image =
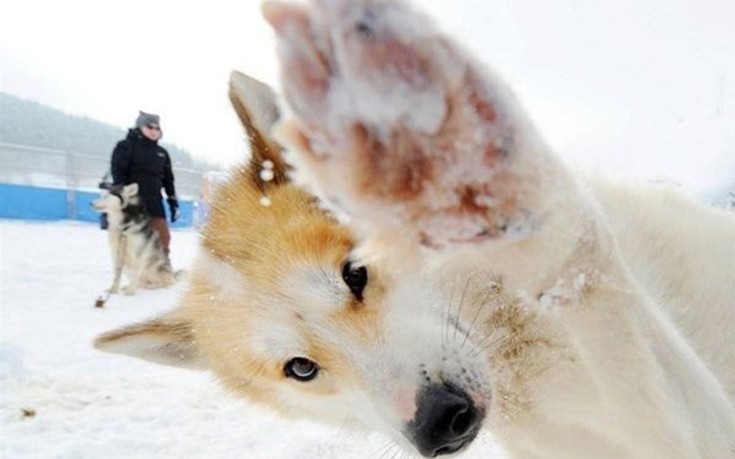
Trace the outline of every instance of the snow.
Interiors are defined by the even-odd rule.
[[[94,300],[110,284],[112,275],[105,233],[92,225],[72,222],[40,223],[0,220],[0,439],[0,458],[227,458],[380,458],[405,457],[386,437],[327,427],[312,423],[285,420],[224,392],[209,373],[165,367],[94,350],[90,344],[96,334],[152,316],[173,307],[184,285],[180,284],[167,290],[141,291],[135,296],[112,296],[104,309],[93,308]],[[172,260],[175,268],[187,267],[197,251],[197,234],[189,229],[172,231]],[[488,435],[481,436],[463,458],[503,458]]]

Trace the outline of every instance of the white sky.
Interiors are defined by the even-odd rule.
[[[641,178],[675,180],[698,190],[731,182],[735,176],[735,3],[731,0],[557,0],[418,0],[442,25],[509,80],[551,145],[573,165]],[[0,5],[0,90],[39,101],[71,113],[87,115],[124,128],[132,124],[138,108],[162,114],[165,139],[190,150],[195,155],[229,163],[242,157],[245,150],[225,93],[229,69],[239,69],[274,85],[278,81],[271,32],[259,15],[259,0],[184,2],[129,0],[122,2],[82,0],[9,0]]]

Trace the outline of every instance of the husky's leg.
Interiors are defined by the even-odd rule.
[[[123,292],[127,295],[134,295],[141,283],[142,276],[144,275],[146,264],[140,258],[140,249],[139,245],[129,241],[126,248],[127,249],[126,254],[127,258],[126,265],[127,270],[126,272],[129,283],[123,288]]]
[[[506,86],[403,3],[380,0],[323,0],[312,2],[312,8],[268,2],[263,10],[278,34],[284,91],[294,117],[280,128],[281,139],[299,153],[296,160],[306,182],[321,195],[347,214],[368,239],[396,238],[447,263],[469,263],[495,272],[532,307],[556,316],[568,329],[607,410],[609,442],[622,444],[634,457],[713,458],[735,453],[735,416],[720,385],[630,276],[596,204],[545,145]]]
[[[113,267],[113,282],[109,290],[109,293],[114,294],[118,293],[120,289],[120,284],[126,260],[126,256],[124,241],[124,236],[118,231],[109,228],[108,233],[108,239],[112,257]]]
[[[120,290],[120,282],[121,276],[114,276],[113,281],[113,283],[109,290],[109,293],[114,294],[118,293]]]
[[[130,277],[129,283],[125,286],[122,290],[125,295],[134,295],[137,291],[139,285],[140,271],[136,269]]]
[[[166,287],[173,285],[176,281],[172,267],[169,259],[159,242],[157,238],[148,241],[145,251],[145,260],[141,260],[144,266],[140,279],[140,284],[143,288],[154,289]]]

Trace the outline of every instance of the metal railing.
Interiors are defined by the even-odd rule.
[[[4,183],[45,187],[64,188],[70,191],[77,190],[96,190],[100,181],[109,168],[110,158],[87,155],[68,151],[5,143],[0,142],[0,183]],[[174,167],[173,169],[177,194],[182,199],[199,200],[202,192],[202,180],[207,171]]]

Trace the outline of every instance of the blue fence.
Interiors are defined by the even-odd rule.
[[[0,218],[35,220],[43,220],[47,221],[69,219],[90,222],[98,222],[100,217],[98,213],[91,208],[91,202],[99,197],[100,193],[95,191],[75,190],[69,190],[62,188],[41,187],[35,186],[0,183]],[[197,203],[190,201],[180,201],[181,218],[171,226],[175,228],[185,228],[193,226]]]

